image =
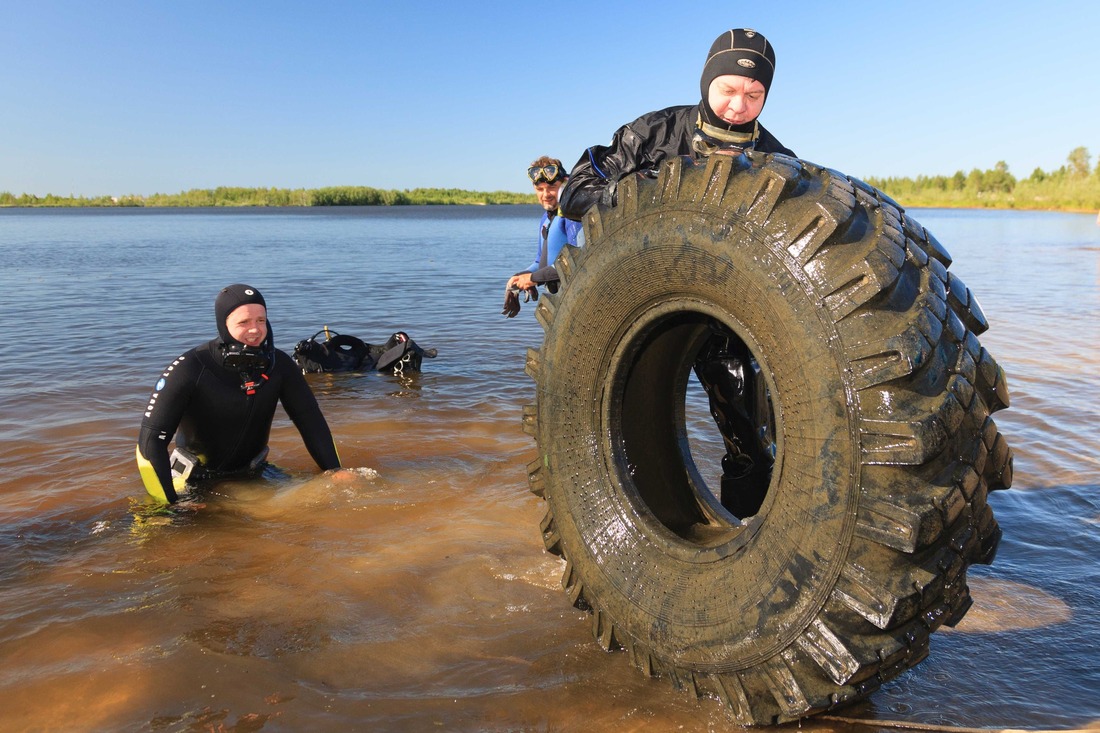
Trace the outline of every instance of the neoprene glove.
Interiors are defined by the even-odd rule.
[[[524,302],[537,301],[539,296],[536,288],[521,291],[519,288],[513,287],[506,290],[504,306],[502,314],[510,318],[515,317],[520,311],[519,293],[522,292]]]
[[[505,295],[504,306],[501,313],[509,318],[514,318],[520,311],[520,303],[516,289],[507,289]]]

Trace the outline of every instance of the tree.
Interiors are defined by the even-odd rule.
[[[1069,172],[1071,177],[1086,177],[1089,173],[1091,156],[1086,148],[1082,146],[1074,149],[1070,152],[1067,158],[1069,165]]]
[[[971,170],[966,179],[966,188],[974,192],[979,193],[983,190],[983,174],[979,169],[975,168]]]
[[[1016,180],[1014,176],[1008,172],[1008,164],[1004,161],[999,161],[993,170],[986,172],[983,178],[983,184],[986,190],[1010,193],[1015,188]]]

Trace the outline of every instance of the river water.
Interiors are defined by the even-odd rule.
[[[523,206],[268,210],[0,210],[0,730],[310,731],[716,731],[734,728],[716,701],[698,700],[637,672],[622,653],[603,653],[592,640],[586,615],[572,608],[560,587],[561,563],[541,548],[542,503],[527,490],[525,467],[536,451],[519,425],[523,405],[532,400],[533,384],[524,373],[525,350],[542,339],[530,304],[511,321],[500,316],[504,279],[530,262],[539,209]],[[955,270],[977,294],[993,328],[981,338],[1008,373],[1013,405],[996,418],[1016,452],[1015,487],[989,499],[1005,535],[996,562],[969,571],[975,606],[960,627],[934,634],[929,659],[838,717],[873,721],[869,728],[835,718],[803,721],[806,730],[885,730],[900,726],[1059,729],[1100,725],[1100,498],[1100,228],[1090,214],[916,210],[912,213],[952,251]],[[279,411],[271,453],[290,480],[229,484],[197,510],[158,514],[148,504],[132,457],[141,413],[156,376],[177,354],[215,334],[211,301],[221,285],[252,283],[265,293],[278,347],[287,350],[325,325],[379,344],[397,329],[439,352],[419,376],[321,375],[310,377],[346,465],[363,469],[347,484],[317,475],[292,425]]]

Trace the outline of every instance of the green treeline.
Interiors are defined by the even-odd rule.
[[[973,168],[968,174],[960,170],[951,176],[919,176],[915,178],[868,178],[866,182],[884,192],[906,207],[1005,208],[1091,211],[1100,210],[1100,158],[1095,168],[1090,168],[1091,156],[1085,147],[1077,147],[1068,155],[1067,164],[1049,173],[1036,168],[1027,179],[1018,179],[1009,172],[1007,164],[1000,160],[993,169],[982,171]]]
[[[1100,160],[1091,168],[1091,156],[1086,148],[1079,147],[1070,152],[1065,165],[1049,173],[1037,168],[1025,179],[1017,179],[1002,160],[991,170],[958,171],[952,176],[919,176],[915,179],[869,177],[866,182],[884,192],[906,207],[1000,208],[1066,210],[1100,210]],[[84,197],[0,193],[0,206],[19,207],[249,207],[437,205],[529,204],[538,202],[533,194],[498,191],[489,193],[455,189],[421,188],[400,191],[358,186],[340,186],[315,189],[220,187],[213,189],[194,189],[176,194]]]
[[[356,186],[341,186],[316,189],[296,189],[225,187],[210,189],[194,189],[176,194],[84,197],[48,195],[42,197],[26,194],[16,196],[7,192],[0,192],[0,206],[25,207],[245,207],[427,205],[537,204],[534,194],[499,191],[486,193],[459,189],[421,188],[399,191]]]

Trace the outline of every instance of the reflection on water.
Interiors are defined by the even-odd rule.
[[[971,583],[972,594],[981,601],[956,628],[946,630],[973,633],[985,633],[1031,629],[1072,621],[1072,611],[1068,604],[1057,597],[1034,587],[1008,580],[989,578],[975,578]]]
[[[523,372],[525,352],[542,334],[529,309],[510,321],[499,316],[503,280],[525,264],[538,213],[530,207],[405,208],[394,210],[199,212],[0,212],[0,328],[0,452],[4,500],[0,516],[0,730],[729,730],[722,708],[643,677],[619,654],[605,654],[591,640],[588,622],[559,589],[561,563],[543,550],[538,525],[544,508],[526,489],[526,466],[535,452],[518,419],[534,388]],[[970,570],[975,607],[956,629],[933,636],[930,659],[848,711],[845,717],[959,727],[1081,728],[1100,718],[1098,539],[1100,230],[1087,215],[930,211],[913,212],[953,253],[957,272],[979,296],[993,328],[981,339],[1008,371],[1014,404],[996,418],[1016,450],[1015,488],[990,500],[1005,534],[995,565]],[[153,379],[172,357],[213,334],[211,302],[218,287],[238,280],[258,285],[268,298],[277,344],[286,350],[324,325],[371,341],[400,329],[440,352],[419,375],[310,375],[346,464],[359,469],[348,482],[317,474],[285,416],[276,421],[271,456],[286,475],[277,481],[220,484],[189,506],[160,510],[147,504],[132,459],[140,413]],[[832,719],[803,722],[807,730],[873,730]]]

